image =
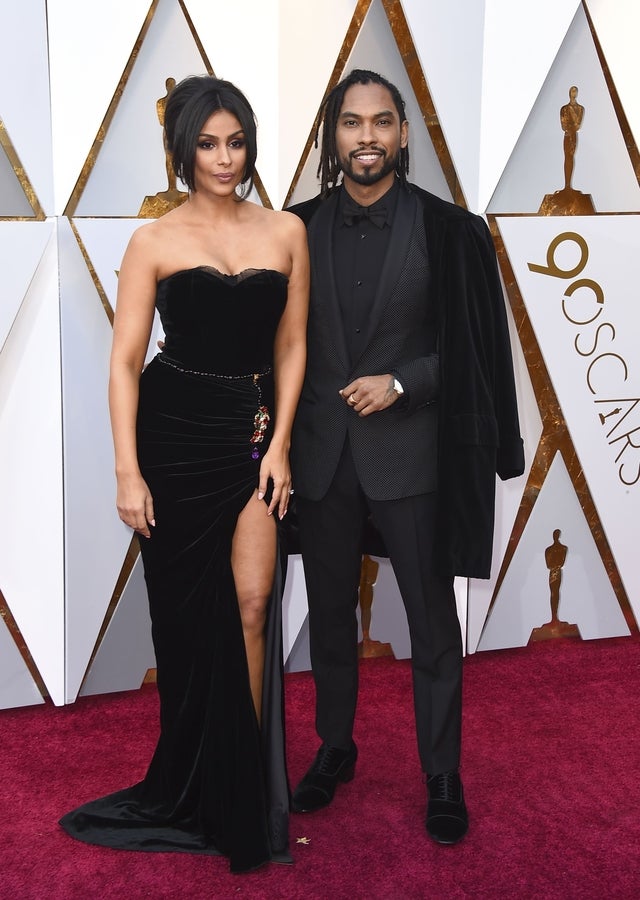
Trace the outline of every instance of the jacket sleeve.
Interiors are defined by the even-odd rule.
[[[404,388],[403,403],[404,408],[409,412],[430,404],[436,401],[439,393],[439,364],[438,355],[434,353],[405,362],[391,370],[391,374],[398,379]]]
[[[496,447],[496,473],[503,480],[521,475],[524,470],[524,451],[520,434],[511,348],[504,299],[493,241],[484,219],[468,213],[449,222],[447,238],[443,251],[445,255],[443,297],[447,305],[443,337],[445,344],[446,370],[441,377],[447,384],[447,414],[451,417],[449,426],[462,443],[494,443]]]
[[[483,247],[487,248],[484,254],[487,282],[487,289],[493,305],[493,326],[494,360],[493,383],[494,409],[498,427],[498,448],[496,466],[496,472],[503,481],[521,475],[525,469],[523,442],[520,433],[512,355],[504,298],[493,240],[485,220],[478,216],[479,226],[483,234]]]

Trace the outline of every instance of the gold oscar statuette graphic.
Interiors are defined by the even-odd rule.
[[[174,173],[170,156],[165,147],[165,164],[168,183],[168,189],[153,195],[146,196],[143,202],[138,215],[141,218],[157,218],[172,209],[182,204],[188,197],[187,193],[177,189],[176,177]],[[167,93],[157,100],[156,107],[158,119],[161,127],[164,128],[164,117],[167,100],[176,83],[175,78],[169,77],[165,83]]]
[[[362,562],[359,593],[359,600],[361,615],[362,639],[358,646],[358,654],[360,658],[371,658],[387,656],[394,657],[393,650],[390,644],[370,639],[371,610],[373,601],[373,588],[375,584],[379,566],[370,556],[364,555]]]
[[[581,638],[578,626],[562,621],[558,617],[558,612],[560,597],[560,589],[562,577],[562,568],[566,560],[567,552],[567,547],[560,542],[561,529],[555,529],[553,533],[553,543],[545,549],[545,560],[549,573],[549,580],[551,615],[551,620],[539,627],[533,629],[530,638],[530,642],[540,641],[560,637],[568,637]]]
[[[572,188],[571,183],[574,168],[578,137],[578,132],[581,127],[584,115],[584,107],[577,102],[578,87],[574,85],[569,90],[569,102],[561,107],[560,114],[560,121],[564,136],[563,146],[564,154],[564,187],[555,193],[546,195],[539,209],[539,214],[548,216],[553,215],[588,215],[595,214],[595,209],[591,196],[583,193]]]

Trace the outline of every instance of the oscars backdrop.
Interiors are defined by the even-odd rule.
[[[526,645],[530,640],[586,640],[637,633],[640,613],[640,563],[636,547],[640,505],[640,306],[637,301],[640,261],[640,53],[640,6],[633,0],[338,0],[238,0],[230,6],[215,0],[25,0],[0,6],[3,49],[0,59],[0,510],[0,707],[73,702],[78,695],[138,688],[155,666],[137,541],[117,517],[111,440],[106,399],[110,345],[120,259],[133,229],[184,200],[184,186],[171,175],[162,140],[163,105],[176,80],[205,71],[233,81],[247,93],[258,115],[259,149],[255,202],[279,208],[317,194],[315,137],[318,109],[326,91],[352,67],[373,68],[398,85],[406,100],[413,182],[488,219],[504,280],[527,461],[525,476],[498,486],[492,579],[457,582],[458,607],[467,652]],[[364,557],[361,587],[362,656],[408,656],[410,643],[389,560]],[[289,670],[308,667],[305,588],[300,559],[292,556],[284,602],[285,655]],[[148,356],[162,334],[156,323]]]

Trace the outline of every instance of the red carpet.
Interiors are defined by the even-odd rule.
[[[466,840],[456,847],[439,847],[428,840],[423,825],[425,790],[418,764],[414,735],[409,663],[375,659],[363,663],[356,738],[361,753],[354,782],[340,788],[332,807],[314,815],[292,817],[293,867],[272,866],[248,876],[230,876],[225,859],[171,854],[138,854],[92,847],[71,841],[55,824],[59,815],[89,798],[126,786],[143,775],[157,737],[156,689],[84,699],[62,710],[50,706],[0,712],[1,779],[0,784],[0,898],[15,900],[67,900],[93,898],[199,900],[203,898],[246,898],[250,900],[304,898],[411,900],[461,898],[634,899],[640,896],[640,746],[638,735],[640,684],[640,642],[630,638],[585,643],[564,641],[537,644],[527,649],[481,653],[466,659],[463,773],[472,826]],[[318,747],[313,728],[313,685],[307,673],[286,676],[290,777],[295,784]]]

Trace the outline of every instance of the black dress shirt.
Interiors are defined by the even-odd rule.
[[[386,194],[369,207],[359,207],[366,215],[354,221],[351,212],[359,206],[349,197],[343,185],[340,194],[333,233],[334,261],[338,296],[351,364],[355,364],[364,349],[366,319],[374,300],[388,246],[399,189],[399,182],[395,181]],[[386,211],[386,218],[381,216],[372,221],[366,214],[379,213],[381,209]]]

